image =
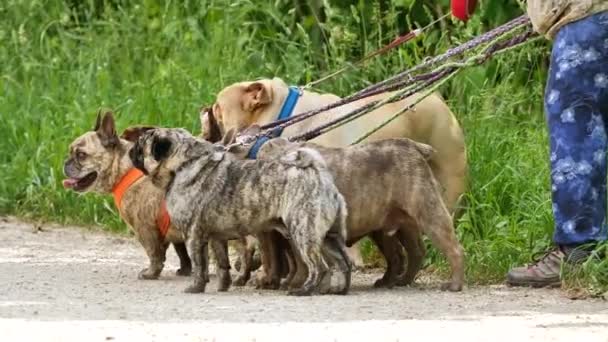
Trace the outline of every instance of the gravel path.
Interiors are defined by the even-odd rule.
[[[174,251],[169,249],[167,265],[159,281],[137,280],[136,274],[147,262],[142,248],[132,239],[108,234],[98,230],[73,227],[45,226],[40,230],[29,224],[10,218],[0,218],[0,340],[5,341],[139,341],[171,340],[202,341],[246,340],[251,341],[366,341],[387,340],[394,341],[440,339],[475,341],[608,341],[608,306],[605,300],[593,299],[575,301],[567,299],[560,290],[540,290],[509,288],[500,286],[466,288],[463,293],[454,294],[439,291],[433,283],[390,290],[376,290],[370,286],[380,274],[356,273],[351,293],[347,296],[317,296],[301,298],[285,296],[283,292],[256,290],[250,287],[234,288],[225,293],[216,293],[214,277],[205,294],[191,296],[182,292],[190,279],[173,276],[178,264]]]

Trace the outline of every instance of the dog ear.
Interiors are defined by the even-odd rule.
[[[211,107],[207,107],[202,109],[200,113],[200,118],[202,134],[202,137],[206,140],[212,143],[218,142],[222,140],[222,136],[220,126],[217,120]]]
[[[99,126],[95,131],[100,139],[103,146],[107,148],[111,148],[115,147],[119,145],[119,139],[115,127],[115,123],[112,112],[108,111],[104,115]]]
[[[258,109],[263,106],[270,104],[272,101],[272,91],[270,87],[261,82],[254,82],[249,85],[245,90],[243,97],[243,108],[245,111],[252,112]]]
[[[160,161],[168,157],[172,144],[171,140],[166,138],[158,137],[154,137],[151,147],[151,150],[153,157],[156,161]]]
[[[139,138],[142,135],[146,132],[150,130],[152,130],[156,128],[155,126],[131,126],[124,130],[120,137],[122,139],[132,142],[136,142]]]

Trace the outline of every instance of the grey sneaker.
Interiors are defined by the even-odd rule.
[[[533,263],[522,267],[517,267],[510,270],[507,275],[507,284],[514,286],[547,287],[557,287],[561,286],[561,282],[560,273],[562,264],[564,260],[570,264],[576,264],[581,263],[587,259],[590,255],[590,251],[572,247],[561,247],[550,251]]]

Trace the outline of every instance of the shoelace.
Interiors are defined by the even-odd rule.
[[[534,253],[532,257],[533,262],[527,265],[528,268],[538,267],[541,262],[543,265],[547,265],[546,259],[547,260],[548,259],[550,255],[554,254],[559,257],[562,258],[564,257],[564,253],[558,248],[554,248],[548,251]],[[543,256],[539,258],[539,255]]]

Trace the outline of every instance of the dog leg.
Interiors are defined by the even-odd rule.
[[[264,275],[258,279],[257,287],[264,289],[277,289],[280,284],[279,268],[278,261],[279,263],[278,256],[279,251],[276,242],[276,235],[280,235],[276,232],[273,231],[269,232],[265,232],[258,235],[258,239],[260,244],[261,254],[264,272]]]
[[[214,239],[210,239],[211,247],[213,251],[217,266],[216,274],[218,278],[218,284],[217,288],[218,292],[224,292],[228,290],[232,282],[230,274],[230,267],[227,242],[226,240],[221,241]]]
[[[302,232],[307,231],[304,229],[294,229],[292,236],[292,245],[297,257],[300,258],[305,265],[308,272],[308,275],[301,287],[289,291],[288,294],[298,296],[306,296],[311,295],[314,290],[317,289],[319,282],[328,268],[322,256],[322,252],[320,247],[321,243],[318,244],[314,241],[310,241],[310,237],[306,236],[303,236]]]
[[[293,276],[292,274],[291,279],[288,283],[288,289],[291,290],[296,289],[302,287],[308,276],[308,267],[304,262],[299,256],[299,254],[291,244],[290,249],[292,252],[292,258],[295,263],[294,271]]]
[[[280,242],[278,245],[282,252],[279,255],[282,268],[282,273],[286,272],[285,277],[281,283],[281,290],[287,290],[301,286],[306,278],[307,274],[306,272],[302,272],[306,267],[298,257],[291,247],[289,241],[281,236],[279,238]],[[299,280],[295,280],[299,270],[300,272]]]
[[[452,291],[461,291],[464,283],[464,252],[456,236],[452,220],[446,208],[442,204],[429,206],[429,211],[421,211],[418,217],[418,222],[425,230],[425,232],[435,247],[441,251],[447,259],[451,268],[451,281],[443,284],[441,289]]]
[[[182,243],[173,243],[174,249],[179,258],[180,262],[180,269],[176,270],[176,275],[181,276],[190,276],[192,269],[192,264],[185,243],[181,242]]]
[[[359,269],[363,268],[365,266],[362,255],[360,250],[360,246],[357,242],[356,244],[352,246],[347,248],[349,257],[354,268]]]
[[[295,276],[298,268],[298,263],[296,262],[296,258],[292,250],[289,247],[284,250],[283,257],[287,265],[287,275],[285,275],[285,279],[282,280],[280,290],[288,290]]]
[[[238,252],[238,256],[237,259],[234,264],[234,269],[239,272],[241,272],[245,252],[245,248],[246,242],[244,238],[240,238],[236,240],[233,241]]]
[[[455,148],[458,144],[463,147],[457,151],[450,151],[447,154],[446,151],[440,150],[431,158],[429,164],[437,180],[441,185],[443,191],[442,194],[447,208],[450,215],[456,216],[460,214],[459,203],[462,195],[466,190],[467,157],[463,142],[460,142],[449,149]]]
[[[168,245],[160,241],[158,234],[150,233],[151,234],[138,235],[138,239],[145,250],[150,262],[149,267],[144,269],[139,272],[138,277],[139,279],[150,280],[158,279],[163,269],[166,256],[166,250]],[[151,228],[148,232],[154,232]]]
[[[242,260],[241,265],[242,270],[240,271],[241,273],[236,279],[234,283],[235,286],[244,286],[248,281],[250,279],[252,267],[253,255],[255,251],[254,247],[252,248],[248,243],[247,238],[242,238],[240,242],[241,242],[242,246],[240,256],[240,260]]]
[[[343,239],[335,234],[328,234],[324,240],[323,245],[323,255],[330,265],[330,271],[325,274],[321,281],[319,293],[323,294],[336,294],[345,295],[349,291],[351,280],[351,265],[346,246],[345,245]],[[334,273],[334,268],[338,269]]]
[[[412,284],[421,268],[426,254],[426,249],[419,231],[412,229],[408,226],[401,229],[397,232],[399,239],[407,254],[407,268],[404,274],[400,275],[397,281],[397,286],[406,286]]]
[[[394,287],[397,282],[399,276],[404,272],[405,266],[405,257],[403,253],[403,249],[396,236],[390,236],[383,231],[375,231],[370,236],[386,260],[387,268],[382,278],[378,279],[374,284],[375,288],[383,287],[390,288]]]
[[[193,283],[185,289],[185,293],[203,293],[209,278],[208,271],[209,262],[208,247],[209,241],[201,233],[197,233],[197,228],[189,230],[194,232],[190,243],[190,248],[192,255],[193,266],[194,270],[193,275]]]

